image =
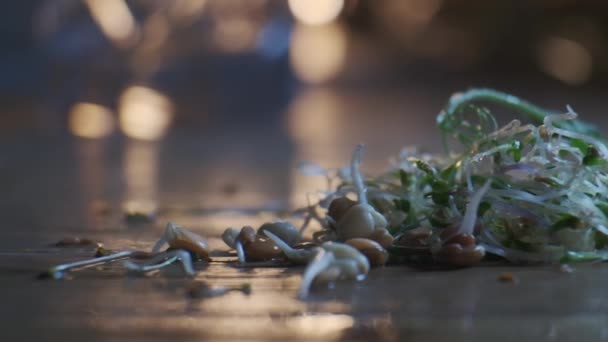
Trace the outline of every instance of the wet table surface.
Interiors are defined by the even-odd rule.
[[[319,89],[298,94],[283,114],[234,126],[234,117],[203,123],[200,132],[178,123],[162,141],[146,142],[131,140],[118,134],[99,140],[80,139],[67,134],[43,135],[4,135],[0,147],[0,215],[3,227],[0,234],[1,335],[8,340],[193,340],[331,340],[426,341],[432,340],[503,341],[523,340],[592,341],[608,338],[608,303],[605,290],[608,268],[602,264],[576,266],[570,274],[555,266],[520,267],[499,265],[448,271],[423,271],[396,265],[372,270],[367,279],[360,282],[340,282],[329,288],[315,288],[307,300],[296,299],[302,267],[237,267],[234,257],[218,257],[208,264],[197,264],[198,275],[193,280],[169,271],[144,277],[127,276],[120,262],[71,274],[66,280],[36,280],[37,273],[54,264],[91,257],[96,250],[91,247],[58,248],[50,245],[66,236],[80,236],[102,242],[106,248],[149,250],[163,231],[167,221],[173,221],[209,238],[211,247],[219,252],[228,250],[218,238],[225,227],[255,226],[306,202],[306,192],[324,187],[324,179],[304,177],[294,170],[299,160],[313,160],[333,168],[347,163],[354,144],[364,141],[368,147],[363,169],[369,173],[380,172],[403,145],[422,143],[431,150],[440,149],[433,118],[446,97],[431,97],[412,89],[362,94]],[[245,283],[251,284],[251,294],[233,292],[213,298],[191,299],[185,293],[194,280],[213,286],[238,286]],[[125,209],[157,211],[155,222],[132,225],[124,223]],[[511,272],[517,281],[504,283],[497,279],[503,272]]]

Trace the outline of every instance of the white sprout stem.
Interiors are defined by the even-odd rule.
[[[332,266],[340,268],[340,277],[348,279],[354,279],[358,281],[364,280],[367,274],[368,273],[360,271],[356,261],[352,259],[339,259],[332,262]]]
[[[543,202],[539,196],[533,195],[527,192],[516,190],[511,189],[507,190],[499,190],[493,189],[491,193],[492,196],[497,196],[526,202],[531,203],[542,206],[556,212],[565,213],[569,214],[572,212],[565,207],[564,206],[552,204],[548,202]]]
[[[458,217],[460,217],[462,216],[456,205],[455,201],[454,196],[449,196],[448,198],[448,202],[449,208],[452,213]]]
[[[239,240],[237,240],[235,245],[235,249],[237,253],[238,258],[240,263],[245,263],[246,261],[246,257],[243,246],[242,242]]]
[[[362,155],[364,147],[362,144],[358,144],[355,149],[352,156],[351,167],[351,175],[357,194],[359,204],[368,204],[364,183],[359,169],[361,164]]]
[[[474,190],[472,182],[472,173],[471,169],[470,164],[466,166],[465,167],[465,172],[464,172],[467,184],[467,189],[472,192]]]
[[[598,224],[594,226],[595,229],[605,235],[608,236],[608,228],[601,224]]]
[[[128,257],[134,254],[134,251],[123,251],[115,253],[109,255],[91,259],[68,263],[59,265],[51,268],[51,272],[55,273],[68,271],[68,270],[82,267],[95,265]]]
[[[293,248],[286,243],[280,238],[268,230],[264,230],[263,233],[274,242],[277,246],[287,257],[291,261],[295,263],[305,263],[309,261],[310,257],[310,251],[304,250],[297,250]]]
[[[168,266],[176,261],[180,261],[185,272],[189,275],[195,275],[196,273],[193,268],[191,256],[186,250],[176,250],[157,255],[153,257],[141,264],[130,261],[125,261],[124,265],[127,269],[138,272],[144,273],[163,268]]]
[[[222,235],[222,239],[225,244],[229,247],[233,249],[236,247],[236,241],[240,232],[235,229],[231,228],[227,228]]]
[[[132,261],[128,260],[124,262],[124,267],[130,270],[144,273],[163,268],[175,262],[178,258],[174,256],[167,259],[159,263],[158,262],[151,264],[145,263],[147,264],[138,264]]]
[[[467,234],[473,234],[477,216],[478,208],[481,201],[489,189],[491,184],[491,180],[487,180],[481,188],[475,192],[470,201],[467,205],[464,217],[458,230],[454,235]]]
[[[579,139],[584,141],[590,143],[595,146],[598,151],[604,159],[608,159],[608,150],[604,144],[604,143],[599,140],[584,134],[579,133],[559,128],[554,125],[553,122],[563,120],[573,120],[577,118],[578,114],[569,106],[567,106],[567,113],[563,114],[549,115],[545,117],[543,122],[546,127],[551,129],[552,132],[566,137]]]
[[[311,287],[314,280],[318,275],[329,267],[335,260],[334,254],[330,252],[323,249],[319,248],[317,253],[311,262],[307,267],[303,275],[301,284],[298,293],[298,297],[302,299],[306,298],[308,296]]]

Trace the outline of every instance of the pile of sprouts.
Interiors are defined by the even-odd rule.
[[[606,259],[608,238],[608,150],[595,127],[578,120],[575,112],[569,106],[564,114],[551,113],[510,95],[487,89],[474,89],[461,94],[455,94],[437,119],[447,153],[443,155],[420,154],[413,148],[403,150],[389,171],[379,176],[365,178],[367,197],[370,204],[387,219],[390,232],[397,238],[392,252],[398,254],[412,247],[408,235],[424,229],[429,233],[425,241],[417,240],[416,249],[427,247],[431,252],[441,235],[473,234],[477,244],[487,252],[515,263],[536,263],[565,262]],[[309,212],[326,205],[331,199],[356,191],[355,183],[359,176],[339,171],[336,176],[340,185],[325,198],[309,208]],[[478,103],[491,103],[504,106],[524,116],[528,124],[515,119],[500,128],[490,111]],[[460,151],[452,150],[446,146],[460,146]],[[319,214],[309,214],[310,218],[318,218]]]
[[[350,165],[338,170],[327,170],[313,163],[305,163],[303,170],[328,177],[328,189],[321,192],[321,200],[295,212],[304,216],[304,223],[299,229],[287,221],[268,222],[256,229],[250,226],[226,229],[221,238],[238,258],[237,265],[306,265],[298,295],[302,298],[307,296],[315,282],[331,282],[343,279],[363,280],[371,268],[391,263],[429,264],[450,267],[466,267],[478,264],[490,255],[515,263],[564,263],[608,260],[608,150],[595,127],[581,121],[570,107],[563,113],[551,113],[513,96],[489,89],[475,89],[453,96],[436,119],[447,151],[441,155],[420,153],[414,148],[403,149],[388,171],[378,176],[365,176],[360,169],[363,159],[363,145],[356,146]],[[169,222],[165,232],[150,253],[123,251],[89,260],[57,266],[44,273],[44,277],[62,278],[66,271],[116,260],[124,260],[123,266],[131,272],[146,274],[180,261],[185,275],[196,276],[195,262],[208,262],[213,259],[205,238]],[[482,106],[487,103],[503,106],[520,114],[524,120],[514,120],[500,127],[488,109]],[[303,233],[315,220],[320,227],[309,242],[303,239]],[[249,293],[249,287],[235,289]],[[168,251],[160,250],[167,243]]]

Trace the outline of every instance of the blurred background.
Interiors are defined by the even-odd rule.
[[[516,1],[444,0],[78,0],[24,0],[12,3],[0,22],[0,184],[5,195],[0,201],[4,215],[24,223],[45,223],[53,216],[65,223],[97,202],[130,211],[154,212],[168,206],[224,207],[283,209],[305,204],[304,193],[323,186],[324,179],[305,177],[294,170],[301,160],[311,160],[332,168],[348,162],[353,146],[361,141],[368,145],[364,169],[369,172],[381,171],[402,146],[417,144],[430,151],[441,151],[434,118],[452,93],[472,87],[491,87],[516,94],[546,107],[560,110],[570,103],[584,118],[600,121],[608,105],[608,3],[602,1],[550,0]]]

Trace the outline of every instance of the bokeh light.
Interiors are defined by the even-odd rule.
[[[118,46],[125,47],[133,44],[137,34],[137,29],[136,22],[132,14],[124,0],[85,0],[92,17],[107,38]]]
[[[132,138],[144,140],[156,140],[163,137],[170,125],[173,115],[172,103],[167,97],[158,91],[153,89],[141,86],[133,86],[124,91],[120,99],[119,108],[119,120],[121,130],[128,136]]]
[[[549,75],[565,83],[573,85],[579,85],[585,83],[591,76],[593,63],[592,56],[588,49],[580,43],[576,41],[560,37],[548,37],[539,45],[538,52],[538,59],[541,69]]]
[[[171,18],[175,19],[175,23],[179,25],[189,24],[195,19],[201,16],[207,4],[207,0],[173,0],[169,9],[169,14]]]
[[[123,203],[123,210],[126,212],[136,212],[148,214],[154,213],[157,209],[158,205],[158,177],[159,149],[158,144],[139,141],[130,141],[127,145],[125,150],[123,163],[124,167],[124,177],[126,185],[126,197]]]
[[[325,82],[334,78],[341,70],[345,64],[347,48],[347,37],[342,27],[336,24],[317,26],[297,25],[293,33],[292,40],[292,44],[290,48],[290,62],[293,70],[297,77],[304,82],[316,84]]]
[[[254,49],[257,36],[257,28],[254,22],[245,17],[237,17],[233,18],[227,18],[216,22],[213,32],[213,40],[216,46],[222,51],[228,53],[242,53]]]
[[[297,167],[302,161],[311,161],[326,167],[333,167],[340,166],[343,159],[339,158],[341,155],[340,133],[343,126],[343,122],[346,118],[342,114],[342,103],[333,90],[323,87],[312,87],[298,95],[290,105],[288,112],[288,133],[297,146],[290,178],[291,186],[291,193],[289,201],[290,207],[295,208],[307,205],[306,197],[301,195],[313,189],[323,189],[328,185],[325,177],[310,177],[299,171]],[[349,152],[343,154],[347,160]]]
[[[344,0],[289,0],[288,3],[290,11],[297,20],[305,24],[312,25],[320,25],[329,23],[336,19],[344,7]]]
[[[85,138],[101,138],[111,134],[115,127],[115,121],[112,110],[106,107],[93,103],[82,102],[74,104],[69,113],[68,122],[68,127],[71,133],[77,136]]]
[[[300,316],[288,322],[287,323],[291,328],[305,336],[314,336],[322,339],[331,337],[336,338],[340,337],[341,333],[345,330],[353,327],[355,321],[352,316],[344,314],[330,314],[326,315],[306,315]]]
[[[443,4],[443,0],[403,0],[399,1],[383,1],[379,2],[379,6],[374,6],[373,9],[380,18],[379,24],[385,29],[387,33],[407,42],[422,33],[425,28],[427,28]]]

